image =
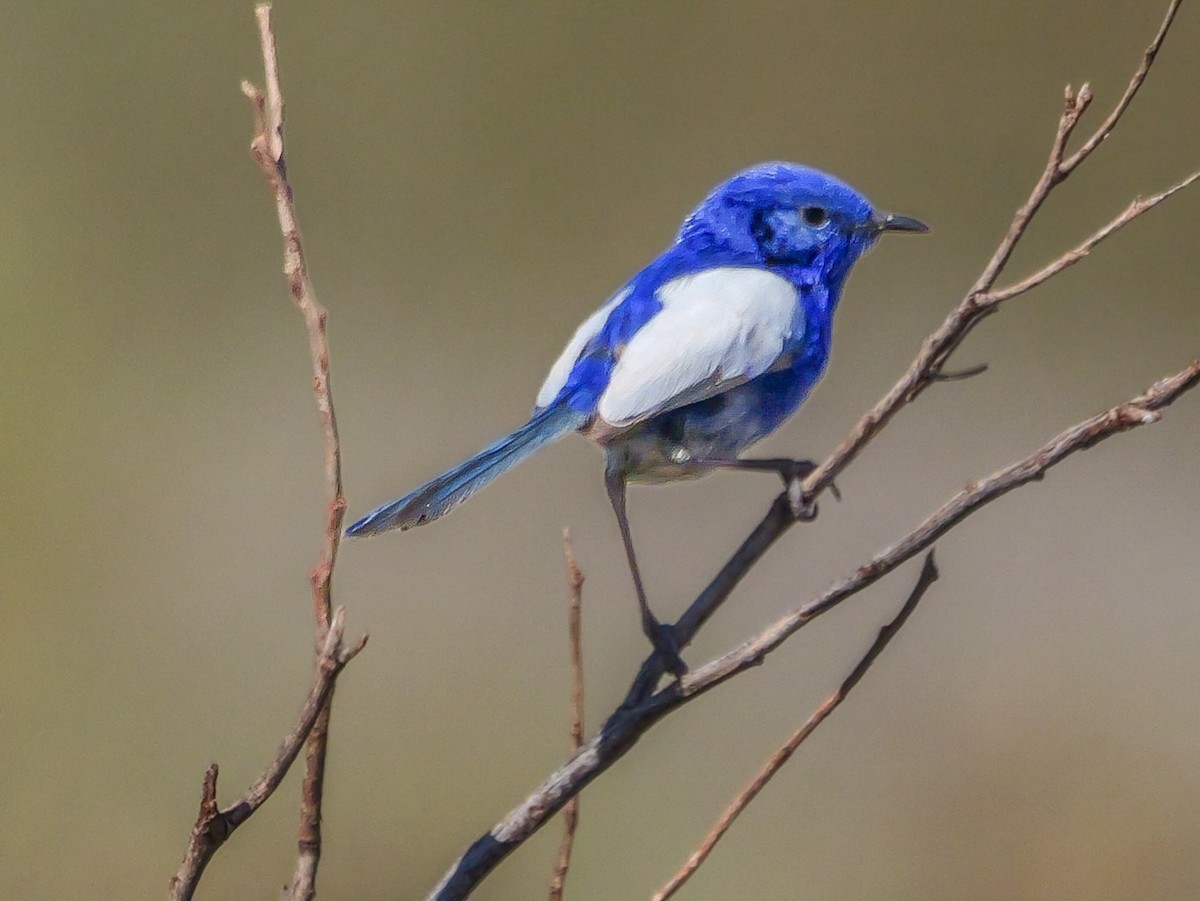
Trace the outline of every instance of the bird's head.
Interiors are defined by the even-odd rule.
[[[698,251],[710,249],[840,283],[856,260],[886,231],[923,233],[930,230],[917,219],[878,211],[852,187],[821,171],[788,163],[765,163],[742,171],[716,187],[684,223],[678,241]]]

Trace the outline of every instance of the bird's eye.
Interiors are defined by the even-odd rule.
[[[825,225],[829,220],[829,216],[828,212],[825,208],[817,206],[809,206],[801,208],[801,214],[804,221],[807,225],[814,227],[820,227]]]

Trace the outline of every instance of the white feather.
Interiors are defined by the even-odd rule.
[[[786,279],[764,270],[745,267],[721,267],[674,279],[661,287],[657,295],[664,308],[634,335],[620,356],[598,405],[599,418],[613,426],[623,427],[664,411],[716,395],[768,371],[779,360],[788,339],[803,332],[805,317],[795,289]]]
[[[627,287],[615,294],[607,303],[594,313],[580,325],[560,356],[552,366],[536,398],[536,408],[542,408],[553,402],[565,384],[574,366],[588,341],[602,330],[610,314],[630,293],[631,289]]]

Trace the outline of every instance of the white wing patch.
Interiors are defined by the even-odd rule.
[[[603,421],[620,428],[665,411],[711,397],[768,371],[777,362],[788,339],[804,331],[804,315],[795,289],[786,279],[764,270],[745,267],[721,267],[674,279],[661,287],[657,295],[664,308],[634,335],[619,358],[596,410]]]
[[[588,341],[601,331],[611,313],[631,292],[631,288],[626,287],[613,296],[607,303],[594,313],[580,325],[560,356],[552,366],[537,396],[535,403],[537,408],[542,408],[553,402],[566,383],[574,366]]]

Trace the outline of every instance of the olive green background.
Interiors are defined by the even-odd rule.
[[[714,183],[751,162],[784,157],[831,169],[886,207],[932,222],[930,238],[890,237],[857,268],[840,307],[831,371],[804,411],[761,448],[768,453],[823,456],[894,379],[981,267],[1043,163],[1066,81],[1093,80],[1098,117],[1113,104],[1160,19],[1162,2],[563,3],[282,3],[277,8],[291,167],[314,280],[329,313],[334,382],[351,516],[400,494],[522,421],[543,374],[576,324],[669,240],[680,219]],[[299,709],[311,674],[308,581],[322,526],[321,454],[303,328],[279,276],[280,244],[271,201],[246,151],[251,126],[238,79],[262,77],[250,3],[41,3],[13,0],[0,7],[0,503],[0,586],[6,623],[0,648],[0,898],[161,898],[183,851],[207,762],[220,761],[224,801],[254,778]],[[745,815],[681,898],[696,899],[1177,899],[1200,897],[1200,560],[1199,395],[1189,395],[1158,425],[1112,440],[985,510],[939,543],[943,579],[862,685]],[[422,898],[456,855],[558,764],[566,752],[568,683],[560,528],[570,525],[586,575],[585,646],[590,727],[616,702],[646,649],[594,450],[572,438],[522,466],[442,524],[344,547],[335,596],[372,642],[341,681],[333,723],[322,898]],[[1022,455],[1065,426],[1136,393],[1200,353],[1199,194],[1173,198],[1069,273],[985,323],[953,361],[992,365],[986,377],[931,390],[839,480],[846,499],[782,542],[687,653],[695,664],[737,643],[901,535],[958,487]],[[760,668],[673,715],[585,793],[569,897],[644,898],[679,865],[731,795],[848,670],[916,578],[913,564],[798,635]],[[1200,166],[1200,9],[1187,5],[1127,122],[1046,208],[1013,265],[1017,275],[1074,243],[1129,202]],[[634,491],[630,508],[655,609],[676,615],[762,513],[776,486],[725,474],[682,486]],[[294,777],[215,859],[200,893],[205,898],[273,898],[292,869],[297,784]],[[559,831],[557,822],[501,867],[477,899],[542,897]]]

